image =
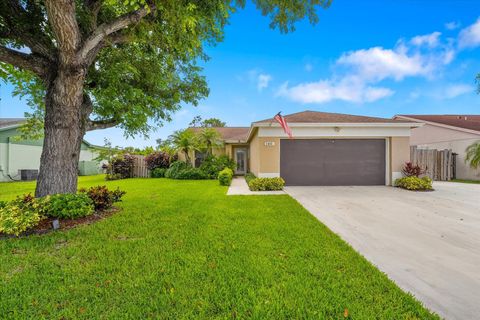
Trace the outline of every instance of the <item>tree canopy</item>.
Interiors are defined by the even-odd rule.
[[[196,104],[209,93],[199,62],[208,59],[204,51],[204,45],[214,45],[222,40],[224,27],[233,13],[245,6],[245,0],[10,0],[2,0],[0,4],[0,77],[15,86],[14,94],[27,97],[32,110],[26,131],[41,131],[43,125],[44,143],[36,192],[37,196],[76,191],[78,164],[81,141],[86,131],[116,126],[122,128],[127,135],[147,134],[153,125],[159,126],[184,104]],[[318,22],[317,7],[329,7],[331,0],[251,0],[258,10],[270,18],[271,26],[283,32],[293,31],[295,22],[305,18],[314,23]]]

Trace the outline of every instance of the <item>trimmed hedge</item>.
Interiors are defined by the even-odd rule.
[[[166,168],[155,168],[150,172],[150,176],[153,178],[161,178],[165,177],[165,174],[167,170]]]
[[[252,173],[248,173],[245,175],[245,179],[247,183],[247,185],[249,185],[250,181],[256,178],[256,176]]]
[[[229,168],[233,171],[236,167],[236,164],[234,160],[230,159],[227,155],[215,156],[211,155],[203,160],[199,168],[201,170],[211,179],[217,179],[220,172],[225,168]]]
[[[278,177],[274,177],[276,178],[257,178],[251,179],[249,183],[248,184],[250,190],[253,191],[277,191],[282,190],[285,184],[285,182],[282,178]]]
[[[233,171],[231,168],[227,167],[218,173],[218,178],[220,185],[225,186],[230,186],[233,178]]]
[[[432,184],[432,180],[428,177],[426,176],[421,178],[414,176],[410,176],[406,177],[400,178],[395,181],[395,186],[409,190],[420,191],[433,190]]]
[[[177,173],[175,177],[175,179],[188,180],[200,180],[207,179],[208,177],[203,171],[197,168],[187,168],[189,169],[182,170]]]

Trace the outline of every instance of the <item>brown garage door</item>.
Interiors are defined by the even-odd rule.
[[[385,139],[295,139],[293,140],[281,140],[280,149],[280,174],[285,180],[287,185],[302,185],[306,186],[319,185],[385,185],[385,154]]]

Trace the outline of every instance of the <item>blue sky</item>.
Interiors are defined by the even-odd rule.
[[[211,59],[203,65],[210,89],[210,96],[197,107],[187,105],[174,115],[173,121],[151,133],[150,138],[125,139],[121,130],[115,128],[87,133],[86,140],[96,144],[102,144],[105,136],[115,145],[124,146],[130,145],[139,146],[154,145],[157,138],[165,138],[174,130],[186,127],[194,116],[218,117],[231,126],[247,126],[253,121],[270,117],[280,111],[285,114],[306,110],[311,110],[391,117],[396,114],[415,113],[453,113],[478,114],[480,110],[480,96],[475,93],[475,75],[480,72],[480,5],[477,0],[362,0],[334,0],[329,10],[319,10],[320,20],[314,27],[306,22],[297,23],[296,31],[285,35],[269,28],[269,19],[264,17],[251,5],[233,16],[225,31],[225,40],[207,51]],[[2,85],[0,89],[0,117],[21,117],[28,108],[23,101],[11,97],[11,87]]]

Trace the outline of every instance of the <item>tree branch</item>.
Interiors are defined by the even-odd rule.
[[[92,120],[88,120],[86,126],[86,131],[90,131],[100,129],[104,129],[113,127],[119,124],[119,121],[115,119],[111,118],[113,119],[99,120],[96,121]]]
[[[108,36],[135,23],[138,23],[142,18],[146,16],[157,8],[152,4],[147,8],[142,8],[127,14],[121,16],[113,21],[109,23],[105,23],[101,25],[87,38],[79,52],[79,56],[84,62],[92,50],[95,50],[100,43]]]
[[[81,44],[81,33],[76,18],[75,0],[45,0],[45,5],[47,10],[48,20],[51,26],[58,44],[59,52],[60,62],[66,65],[74,62],[78,50]]]
[[[50,60],[53,60],[54,50],[53,44],[38,27],[40,24],[32,21],[32,13],[25,10],[25,8],[20,5],[18,1],[14,1],[10,0],[7,4],[2,7],[2,10],[6,10],[6,14],[3,16],[5,25],[7,28],[0,36],[4,38],[8,38],[17,41],[21,44],[27,46],[34,53],[41,55]],[[30,23],[26,24],[18,23],[18,21],[31,21]]]
[[[87,66],[91,65],[95,59],[100,50],[110,45],[120,44],[124,43],[128,43],[131,39],[131,37],[130,36],[118,33],[114,33],[102,40],[95,48],[91,50],[85,58],[86,64]]]
[[[47,71],[47,63],[42,58],[35,56],[31,54],[27,54],[14,50],[1,46],[0,47],[0,61],[7,63],[24,70],[28,70],[36,74],[42,78],[46,75]]]

